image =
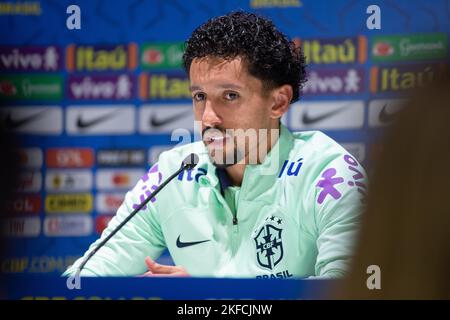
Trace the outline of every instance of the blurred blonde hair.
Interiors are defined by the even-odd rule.
[[[364,299],[450,299],[450,82],[446,80],[413,96],[399,113],[393,125],[386,130],[382,143],[383,147],[379,160],[375,163],[373,176],[370,183],[367,207],[363,216],[358,245],[348,276],[337,294],[337,298]],[[378,265],[381,270],[381,289],[369,290],[366,283],[371,273],[366,273],[369,265]]]

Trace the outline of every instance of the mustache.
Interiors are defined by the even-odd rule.
[[[226,133],[225,129],[217,127],[205,127],[202,131],[202,138],[208,130],[215,130],[219,131],[224,134]]]

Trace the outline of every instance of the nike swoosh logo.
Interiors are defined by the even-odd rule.
[[[326,113],[320,114],[322,115],[312,117],[305,111],[302,116],[302,120],[303,124],[307,125],[314,124],[330,117],[341,112],[344,108],[340,108]]]
[[[36,120],[37,119],[42,117],[48,110],[49,109],[45,109],[34,114],[24,117],[20,119],[13,119],[10,111],[5,118],[5,127],[8,129],[16,129],[29,123]]]
[[[79,114],[77,119],[76,126],[81,129],[85,129],[98,124],[107,120],[115,116],[117,111],[116,111],[111,112],[111,113],[103,115],[100,116],[89,120],[85,120],[83,119],[81,114]]]
[[[183,248],[195,245],[206,242],[211,241],[209,240],[198,241],[192,242],[183,242],[180,240],[180,236],[182,235],[179,235],[176,242],[176,246],[179,248]]]
[[[389,113],[387,112],[387,108],[388,104],[386,102],[382,108],[380,113],[379,116],[379,121],[382,123],[388,123],[392,122],[395,118],[396,117],[396,113]]]
[[[150,125],[153,127],[160,127],[168,124],[184,117],[188,112],[186,110],[185,112],[179,113],[162,119],[157,117],[155,114],[152,114],[152,115],[150,119]],[[191,112],[190,109],[189,112]]]

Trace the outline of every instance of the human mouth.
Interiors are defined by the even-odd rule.
[[[211,138],[206,142],[208,146],[216,148],[218,147],[222,147],[224,146],[226,142],[230,137],[226,136],[221,136],[223,137],[215,137]]]
[[[210,130],[204,133],[203,140],[206,146],[214,148],[224,147],[225,143],[231,138],[229,135],[221,133],[219,130]]]

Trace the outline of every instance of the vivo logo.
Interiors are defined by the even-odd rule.
[[[69,78],[68,91],[68,95],[70,99],[115,99],[120,100],[133,98],[134,92],[134,78],[130,75],[123,74],[119,75],[102,75],[80,76],[72,76]]]
[[[61,69],[62,63],[62,58],[61,60],[62,53],[61,49],[51,46],[49,47],[4,47],[0,49],[0,70],[19,71],[57,71]]]
[[[309,73],[308,80],[305,85],[303,91],[305,95],[337,94],[352,94],[361,93],[364,89],[364,70],[361,68],[351,68],[349,69],[317,69]]]

